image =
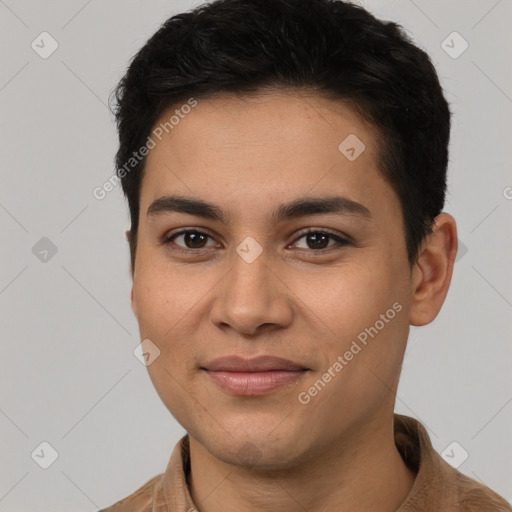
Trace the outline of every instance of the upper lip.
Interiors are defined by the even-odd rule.
[[[249,359],[238,356],[228,356],[215,359],[205,364],[202,368],[211,371],[244,372],[260,372],[276,370],[296,371],[301,370],[307,370],[307,368],[300,364],[283,358],[267,355],[263,355]]]

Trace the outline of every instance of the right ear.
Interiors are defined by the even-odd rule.
[[[130,269],[132,280],[132,285],[130,294],[130,298],[131,308],[135,316],[136,318],[137,316],[137,311],[136,302],[134,294],[134,286],[133,282],[134,274],[134,269],[130,260]],[[130,243],[131,239],[130,230],[127,230],[125,233],[126,238],[130,247],[130,252],[131,250],[131,245]]]

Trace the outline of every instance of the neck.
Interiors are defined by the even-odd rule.
[[[276,512],[281,510],[319,512],[324,510],[351,511],[363,510],[396,511],[408,495],[414,483],[415,473],[406,466],[395,445],[392,420],[388,417],[385,422],[367,424],[365,429],[346,434],[322,452],[318,452],[297,465],[283,469],[262,470],[257,467],[249,468],[226,463],[212,456],[197,440],[190,436],[190,449],[191,471],[189,480],[192,499],[201,512],[215,512],[221,509],[225,512],[256,511]]]

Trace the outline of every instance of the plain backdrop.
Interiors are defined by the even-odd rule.
[[[1,241],[0,286],[1,337],[0,354],[0,512],[92,512],[127,496],[152,477],[164,471],[175,443],[184,433],[158,398],[145,369],[133,352],[139,342],[138,327],[130,308],[129,252],[124,233],[129,226],[127,208],[119,186],[100,201],[91,192],[113,174],[117,135],[107,104],[109,94],[124,73],[131,57],[169,16],[201,4],[190,0],[45,0],[0,0],[1,64],[0,68],[1,150],[0,211]],[[511,238],[512,188],[511,162],[512,86],[511,0],[366,0],[365,6],[378,17],[399,22],[432,58],[454,112],[449,171],[449,194],[445,210],[457,218],[461,248],[449,293],[442,311],[430,326],[412,329],[397,398],[396,411],[419,419],[426,425],[436,450],[443,453],[447,447],[459,458],[468,457],[458,468],[512,501],[512,385],[511,368],[512,301]],[[41,466],[55,454],[58,458],[45,470]],[[40,55],[57,45],[57,49],[45,59]]]

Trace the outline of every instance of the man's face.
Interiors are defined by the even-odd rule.
[[[400,203],[396,194],[379,172],[375,132],[348,107],[316,96],[274,94],[241,100],[230,94],[199,102],[148,154],[140,199],[140,214],[132,300],[142,340],[150,339],[161,353],[147,368],[161,400],[186,431],[215,457],[234,464],[284,468],[362,434],[371,426],[389,424],[401,362],[408,334],[411,288]],[[301,370],[273,369],[249,376],[236,367],[214,366],[214,359],[235,355],[246,360],[261,356],[280,357],[294,362]],[[179,196],[211,204],[225,216],[222,220],[171,209],[169,202],[152,203],[166,196]],[[319,211],[318,207],[291,210],[283,207],[297,201],[342,197],[338,211]],[[179,106],[164,114],[160,121],[166,122]]]

